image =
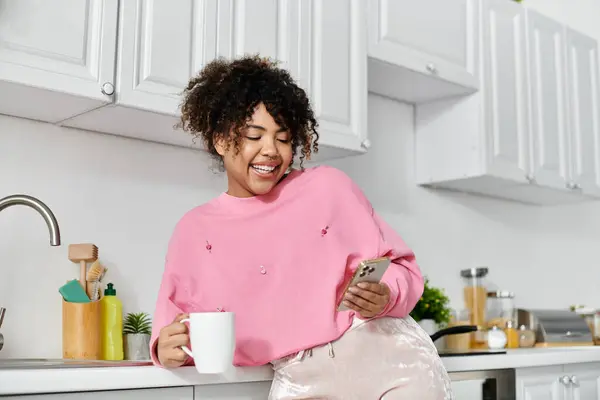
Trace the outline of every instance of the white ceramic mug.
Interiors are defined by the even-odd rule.
[[[230,312],[204,312],[200,313],[190,313],[190,317],[182,320],[182,323],[189,322],[189,332],[190,342],[193,349],[193,353],[187,346],[182,346],[182,350],[190,356],[194,358],[195,367],[199,373],[212,374],[223,373],[232,367],[235,348],[235,324],[234,313]]]

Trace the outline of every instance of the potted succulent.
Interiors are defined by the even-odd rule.
[[[440,328],[446,327],[450,320],[450,314],[449,299],[445,294],[443,290],[438,288],[432,287],[429,283],[429,279],[425,278],[423,294],[410,314],[410,315],[430,336]]]
[[[124,355],[126,360],[150,360],[149,347],[151,332],[151,320],[148,314],[144,312],[140,312],[138,313],[128,313],[125,318],[123,323],[124,345]]]

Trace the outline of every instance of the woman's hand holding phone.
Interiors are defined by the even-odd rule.
[[[362,318],[371,318],[381,313],[387,305],[390,299],[390,288],[384,283],[380,283],[362,282],[349,288],[344,297],[342,303],[347,307],[359,313]]]

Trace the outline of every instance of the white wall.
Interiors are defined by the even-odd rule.
[[[61,357],[61,299],[57,290],[66,280],[78,278],[78,267],[67,259],[68,243],[93,242],[99,246],[101,259],[109,268],[107,279],[114,283],[126,311],[152,311],[162,271],[167,241],[178,218],[188,209],[213,197],[225,188],[224,178],[210,172],[206,155],[181,149],[104,135],[65,129],[30,121],[0,116],[0,197],[14,193],[28,193],[45,201],[57,215],[62,232],[63,246],[51,249],[45,223],[34,211],[23,207],[11,207],[0,214],[0,305],[8,308],[2,331],[7,341],[0,357]],[[366,192],[375,206],[415,250],[424,273],[437,285],[444,287],[457,307],[462,305],[459,269],[482,265],[490,267],[490,277],[499,287],[516,292],[518,304],[529,307],[565,307],[573,303],[583,303],[600,307],[600,294],[597,289],[597,250],[600,239],[600,203],[546,209],[446,192],[436,192],[416,187],[413,183],[413,124],[411,107],[374,96],[369,97],[369,129],[374,146],[367,156],[330,163],[349,173]],[[564,1],[525,0],[526,4],[600,39],[600,2],[593,0]]]

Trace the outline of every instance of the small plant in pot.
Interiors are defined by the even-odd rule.
[[[443,290],[430,285],[428,278],[425,278],[423,294],[410,314],[413,319],[420,324],[427,333],[431,335],[440,328],[444,327],[448,324],[450,317],[449,299],[445,294]]]
[[[123,323],[124,345],[125,360],[150,360],[149,347],[151,332],[151,320],[148,314],[144,312],[140,312],[138,313],[128,313],[125,318]]]

